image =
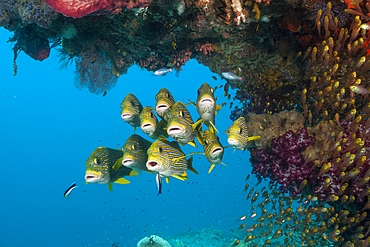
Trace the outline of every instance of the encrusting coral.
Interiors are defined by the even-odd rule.
[[[160,237],[155,235],[151,235],[142,239],[138,242],[137,247],[171,247],[171,246],[167,241]]]

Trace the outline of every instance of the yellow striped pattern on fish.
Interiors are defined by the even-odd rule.
[[[171,106],[175,104],[175,101],[171,93],[166,88],[162,88],[157,94],[155,97],[156,101],[156,107],[155,109],[157,113],[160,118],[165,119],[166,113],[169,109]]]
[[[147,158],[148,158],[147,151],[149,147],[150,147],[152,143],[143,138],[139,135],[135,134],[132,134],[126,141],[122,148],[123,154],[122,158],[122,162],[121,164],[138,172],[147,170],[146,166]]]
[[[136,97],[134,94],[130,93],[125,98],[121,104],[121,118],[135,128],[140,126],[140,120],[139,116],[143,108],[140,102]]]
[[[167,125],[167,134],[177,141],[179,143],[183,145],[187,144],[187,143],[191,144],[195,146],[194,140],[196,133],[193,128],[194,123],[192,118],[189,112],[185,106],[182,102],[176,102],[169,110],[167,113],[168,122]]]
[[[213,93],[214,91],[212,87],[211,87],[206,83],[204,83],[198,90],[197,102],[196,105],[198,113],[201,118],[204,122],[205,125],[215,133],[215,124],[216,104],[216,100]],[[197,122],[198,123],[199,119]]]
[[[196,172],[192,167],[192,157],[188,160],[186,159],[185,155],[176,142],[170,142],[166,140],[156,140],[150,147],[148,150],[148,160],[146,164],[147,168],[152,171],[158,173],[163,177],[169,177],[173,176],[182,180],[187,178],[185,170],[191,170]]]
[[[86,164],[85,181],[88,183],[92,183],[109,184],[113,182],[120,183],[130,183],[126,180],[121,177],[132,175],[131,173],[132,169],[127,168],[123,167],[117,170],[112,169],[116,163],[121,163],[123,153],[122,150],[103,147],[99,147],[94,150],[85,163]]]
[[[246,148],[247,144],[248,141],[255,140],[260,138],[260,136],[254,136],[250,137],[248,134],[248,131],[245,119],[244,117],[239,117],[229,128],[226,132],[228,135],[228,140],[227,140],[230,145],[236,149],[240,150],[244,150]]]
[[[218,137],[215,134],[208,130],[205,130],[203,136],[203,143],[204,153],[207,159],[212,165],[210,169],[209,168],[209,173],[211,172],[215,165],[221,163],[222,161],[223,156],[224,152],[224,149],[220,142]]]
[[[163,129],[163,122],[159,123],[157,118],[153,112],[153,108],[146,106],[146,108],[145,106],[140,114],[140,126],[143,132],[153,139],[157,139],[164,132]]]

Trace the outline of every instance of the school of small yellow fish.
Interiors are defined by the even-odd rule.
[[[156,103],[155,107],[143,106],[134,94],[130,93],[126,96],[121,104],[121,118],[134,128],[134,132],[126,141],[121,149],[114,149],[106,147],[99,147],[93,151],[87,160],[85,178],[86,183],[94,183],[107,184],[111,192],[113,183],[126,184],[131,183],[124,177],[136,175],[143,171],[155,174],[158,193],[161,194],[162,178],[166,178],[167,184],[171,177],[182,180],[188,179],[187,171],[198,173],[193,166],[193,155],[198,154],[204,155],[211,165],[209,170],[209,174],[217,164],[223,164],[222,160],[225,148],[230,147],[240,150],[245,150],[248,141],[258,139],[258,136],[249,137],[244,117],[241,117],[234,122],[227,131],[229,146],[223,147],[217,135],[218,131],[215,122],[217,112],[221,109],[221,105],[216,105],[216,99],[214,95],[214,89],[205,82],[198,90],[197,100],[186,104],[175,100],[169,90],[162,88],[155,96]],[[203,148],[203,152],[194,152],[186,155],[180,148],[187,144],[197,148],[197,141]],[[195,123],[187,108],[188,105],[196,107],[199,117]],[[140,128],[152,141],[146,139],[136,133],[136,128]]]

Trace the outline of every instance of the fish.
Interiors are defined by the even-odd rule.
[[[227,140],[230,145],[236,149],[241,150],[245,150],[248,141],[256,140],[260,138],[260,136],[248,136],[248,131],[245,119],[244,117],[240,117],[229,127],[228,131],[225,130],[228,136]]]
[[[153,112],[154,108],[147,106],[146,107],[145,106],[140,114],[140,124],[141,130],[151,138],[153,139],[157,139],[162,135],[165,137],[169,137],[164,129],[166,126],[166,124],[162,119],[159,123],[157,118]]]
[[[169,178],[172,177],[182,180],[188,179],[186,171],[189,170],[197,174],[199,173],[192,167],[193,156],[186,160],[186,156],[180,148],[177,142],[170,142],[167,140],[155,140],[149,148],[147,152],[148,156],[148,160],[146,164],[148,170],[158,173],[161,177],[165,177],[167,182],[169,182]]]
[[[154,73],[153,71],[153,75],[160,76],[165,76],[168,72],[172,72],[173,69],[171,68],[162,68],[158,70],[157,69]]]
[[[104,98],[107,94],[107,90],[104,90],[103,96]]]
[[[242,81],[243,79],[243,78],[238,76],[235,74],[231,72],[222,72],[222,76],[227,79],[230,80],[237,80]]]
[[[182,145],[189,144],[196,147],[194,139],[197,135],[194,129],[194,123],[192,118],[189,112],[185,106],[182,102],[178,101],[171,107],[167,113],[167,134],[170,136]]]
[[[147,152],[148,149],[152,143],[139,135],[135,134],[132,134],[126,141],[122,148],[122,160],[121,164],[117,164],[113,169],[118,170],[120,167],[122,165],[133,170],[137,172],[146,171],[148,171],[146,167],[147,157],[148,159]]]
[[[363,94],[363,95],[365,94],[369,94],[370,92],[369,90],[363,87],[358,85],[353,85],[355,86],[350,86],[350,88],[353,92]]]
[[[140,102],[136,97],[134,94],[131,93],[126,96],[121,104],[121,109],[122,109],[121,113],[121,117],[122,119],[133,127],[134,127],[134,133],[136,128],[136,127],[140,127],[140,118],[139,116],[143,108]]]
[[[156,112],[161,119],[164,119],[165,116],[170,107],[175,104],[175,101],[170,91],[165,88],[162,88],[156,95],[155,97],[156,101],[156,106],[155,108]]]
[[[108,188],[112,191],[113,182],[121,184],[127,184],[131,182],[122,177],[129,176],[133,176],[139,174],[128,167],[117,165],[122,162],[122,158],[123,152],[119,149],[115,149],[104,147],[97,147],[91,154],[88,158],[85,163],[86,167],[85,178],[86,183],[91,183],[108,184]],[[115,166],[117,169],[112,168]]]
[[[212,171],[215,166],[215,165],[220,163],[225,165],[226,166],[222,161],[223,156],[224,152],[224,149],[220,142],[218,137],[213,133],[208,130],[204,130],[203,138],[203,145],[205,157],[207,158],[208,162],[212,164],[208,172],[209,173]]]
[[[198,113],[201,118],[196,122],[194,126],[196,126],[202,122],[210,129],[213,133],[218,132],[215,126],[215,119],[216,111],[220,111],[221,107],[220,105],[216,105],[216,100],[214,96],[214,91],[212,87],[211,87],[206,83],[204,83],[197,91],[198,95],[197,97],[197,101],[195,105]]]
[[[67,200],[68,199],[71,193],[74,189],[78,187],[74,181],[71,186],[64,192],[64,196]]]
[[[159,173],[157,173],[156,178],[156,186],[158,191],[158,195],[162,193],[162,182],[161,177]]]

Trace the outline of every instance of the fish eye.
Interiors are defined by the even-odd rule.
[[[138,149],[138,145],[137,144],[133,144],[132,147],[133,150],[137,150]]]
[[[185,117],[185,115],[183,111],[180,111],[180,115],[181,117]]]
[[[170,98],[171,98],[171,95],[168,93],[167,92],[167,97]]]
[[[152,111],[151,110],[150,115],[153,119],[154,117],[154,115]]]
[[[95,158],[94,161],[95,164],[97,165],[101,164],[101,160],[99,158]]]
[[[135,102],[133,101],[130,102],[132,103],[130,104],[135,105]]]
[[[197,94],[199,95],[200,94],[200,90],[198,88]]]
[[[239,133],[240,134],[242,134],[242,128],[240,128]]]
[[[210,88],[211,93],[215,93],[214,92],[213,88]]]
[[[208,141],[206,140],[204,140],[205,145],[207,146],[208,145]]]
[[[160,146],[159,149],[158,149],[161,154],[163,151],[163,150]]]

